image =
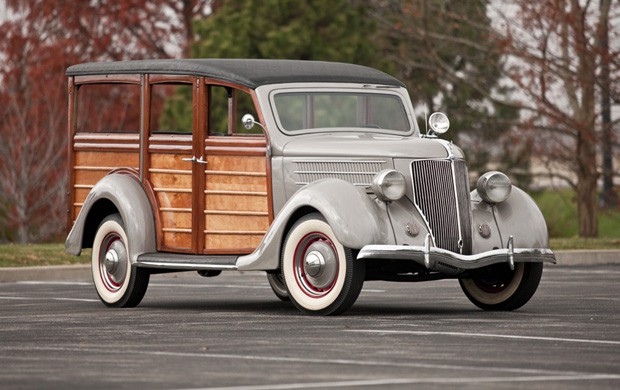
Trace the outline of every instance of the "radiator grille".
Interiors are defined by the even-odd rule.
[[[461,160],[420,160],[412,162],[413,197],[416,205],[427,220],[438,247],[458,253],[471,254],[472,235],[468,175],[465,162]]]
[[[385,161],[295,161],[296,184],[303,185],[319,180],[327,178],[336,178],[347,181],[356,186],[369,186],[376,174],[384,168]]]

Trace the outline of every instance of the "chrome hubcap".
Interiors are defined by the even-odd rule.
[[[105,252],[102,253],[100,265],[100,270],[103,282],[110,291],[115,291],[121,288],[125,280],[127,269],[127,262],[128,258],[126,249],[121,238],[115,234],[112,234],[103,241],[102,249],[105,248]]]
[[[306,252],[303,263],[304,272],[306,280],[310,283],[313,288],[321,290],[330,287],[337,276],[338,266],[337,256],[331,245],[324,241],[316,241],[309,246]]]

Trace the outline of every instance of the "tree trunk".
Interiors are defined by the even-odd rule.
[[[578,221],[579,229],[579,236],[589,238],[598,237],[597,196],[597,171],[594,162],[596,159],[596,148],[595,141],[592,137],[586,136],[581,132],[578,137],[577,142],[577,163],[578,167],[577,200]]]

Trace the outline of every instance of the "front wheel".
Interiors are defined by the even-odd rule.
[[[128,240],[122,219],[119,214],[114,214],[105,218],[98,227],[93,243],[91,267],[94,284],[98,295],[105,305],[111,307],[134,307],[138,305],[144,296],[148,286],[150,276],[148,272],[131,264],[128,248]]]
[[[281,262],[282,272],[289,297],[298,309],[307,314],[322,315],[335,315],[343,312],[353,305],[360,293],[365,278],[365,265],[354,257],[351,249],[344,247],[336,238],[332,229],[320,214],[314,213],[303,217],[294,224],[287,235],[283,248]]]
[[[479,271],[470,278],[465,278],[459,279],[460,286],[465,294],[471,302],[482,309],[489,310],[508,311],[518,309],[528,302],[535,292],[541,279],[543,267],[543,263],[516,263],[513,271],[505,264],[500,264],[488,267]]]

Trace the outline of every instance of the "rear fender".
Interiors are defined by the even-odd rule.
[[[66,240],[65,245],[66,252],[73,255],[79,255],[84,247],[90,247],[89,243],[92,243],[92,237],[102,219],[108,215],[116,212],[120,213],[125,226],[128,239],[128,248],[131,261],[135,263],[139,254],[156,252],[155,224],[151,205],[145,192],[138,180],[131,175],[118,173],[105,176],[94,186],[88,195],[72,228]]]

